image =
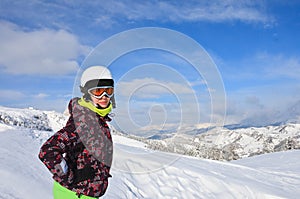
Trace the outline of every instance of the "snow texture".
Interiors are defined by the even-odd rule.
[[[300,194],[300,150],[291,150],[283,152],[276,152],[228,162],[205,159],[164,152],[150,150],[145,143],[125,137],[114,132],[113,136],[114,144],[114,158],[111,173],[113,177],[109,181],[109,188],[103,198],[183,198],[191,199],[197,198],[298,198]],[[0,199],[33,199],[38,198],[51,199],[53,182],[50,173],[38,159],[38,152],[41,145],[53,132],[46,129],[42,131],[37,128],[25,128],[25,126],[12,126],[1,122],[0,127]],[[59,128],[59,121],[47,115],[47,126],[52,129]],[[289,127],[284,129],[289,132]]]
[[[300,124],[287,123],[277,126],[255,127],[243,128],[231,130],[224,128],[213,128],[205,132],[192,136],[181,132],[173,135],[171,138],[160,140],[144,140],[147,144],[149,148],[162,151],[179,153],[185,155],[217,160],[227,160],[227,161],[239,159],[267,153],[283,151],[294,149],[300,149]]]

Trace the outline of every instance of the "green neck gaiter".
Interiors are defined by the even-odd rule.
[[[99,115],[103,117],[110,113],[112,109],[112,103],[110,103],[108,107],[104,109],[100,109],[96,107],[90,102],[85,101],[82,97],[78,102],[78,104],[91,110]]]

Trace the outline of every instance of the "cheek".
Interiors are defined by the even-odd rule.
[[[96,104],[100,105],[101,108],[107,108],[109,104],[109,100],[108,102],[101,102]]]
[[[109,103],[109,101],[106,101],[101,103],[108,105]]]
[[[91,97],[93,103],[97,103],[99,101],[95,98]]]

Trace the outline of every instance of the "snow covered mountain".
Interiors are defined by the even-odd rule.
[[[23,127],[35,130],[50,131],[56,131],[62,127],[65,123],[67,119],[66,115],[53,111],[46,111],[36,110],[32,108],[22,109],[3,107],[0,106],[0,122],[6,124]]]
[[[235,160],[262,154],[267,153],[290,150],[293,149],[300,149],[300,124],[294,124],[290,123],[285,125],[261,127],[257,128],[253,127],[249,128],[244,128],[232,130],[224,128],[214,128],[195,136],[189,136],[185,134],[175,134],[173,137],[161,140],[145,140],[149,148],[162,151],[173,152],[198,157],[217,160]]]
[[[217,160],[225,160],[230,161],[262,154],[267,153],[283,151],[294,149],[300,149],[300,124],[294,123],[289,123],[276,126],[254,127],[233,129],[208,127],[205,128],[189,127],[182,128],[180,132],[169,134],[164,134],[153,136],[149,139],[144,138],[131,135],[126,135],[119,132],[112,126],[111,127],[113,133],[131,138],[143,142],[146,147],[150,149],[181,154],[186,155],[203,158]],[[66,123],[67,115],[51,111],[47,111],[35,110],[31,108],[27,109],[20,109],[0,107],[0,122],[11,125],[28,128],[32,130],[39,130],[52,132],[60,129]],[[37,134],[41,131],[33,131]],[[41,135],[34,135],[32,136],[40,137]]]

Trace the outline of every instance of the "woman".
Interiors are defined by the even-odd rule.
[[[54,183],[53,194],[55,199],[76,199],[74,198],[88,199],[97,198],[105,194],[108,184],[108,178],[111,177],[110,173],[110,169],[112,161],[113,147],[110,130],[106,122],[111,121],[108,115],[111,111],[113,106],[114,82],[110,72],[106,67],[100,66],[91,66],[82,73],[80,89],[83,94],[82,98],[75,98],[71,100],[68,106],[70,116],[66,125],[47,140],[42,146],[39,155],[40,160],[43,162],[53,175]]]

